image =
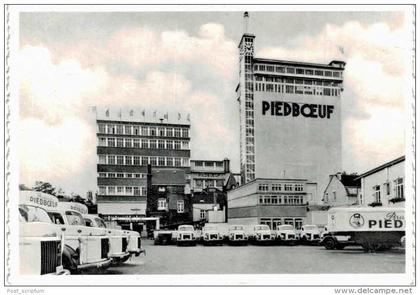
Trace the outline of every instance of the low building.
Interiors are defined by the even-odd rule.
[[[148,185],[147,208],[146,214],[149,217],[159,218],[160,227],[165,228],[176,228],[178,225],[192,222],[192,206],[190,194],[186,193],[186,174],[184,169],[173,169],[169,170],[165,169],[153,169],[152,168]],[[153,229],[153,222],[150,222],[149,230]]]
[[[227,210],[227,201],[226,192],[217,188],[212,187],[210,188],[206,188],[200,191],[195,193],[191,195],[193,214],[193,221],[212,222],[226,222],[227,218],[226,214]]]
[[[314,195],[316,192],[316,184],[311,183],[304,179],[266,179],[258,178],[227,192],[228,200],[228,222],[234,224],[267,224],[272,230],[276,229],[278,225],[285,224],[291,224],[297,229],[306,223],[306,216],[308,204],[308,195]]]
[[[394,206],[403,207],[405,203],[404,183],[405,173],[405,156],[403,156],[398,158],[368,171],[360,175],[357,179],[360,179],[361,183],[361,193],[359,197],[359,203],[364,206],[385,206],[390,207]]]
[[[238,186],[237,178],[230,170],[230,160],[226,158],[223,160],[191,160],[191,172],[189,176],[191,187],[191,195],[193,206],[193,220],[196,222],[200,221],[205,222],[226,222],[227,218],[227,196],[226,192]]]
[[[192,193],[196,192],[200,192],[204,189],[213,187],[222,190],[225,183],[226,179],[230,174],[230,163],[229,159],[225,159],[220,161],[210,160],[191,160],[191,172],[189,176],[191,184],[191,189]]]
[[[322,200],[324,205],[337,206],[345,206],[358,205],[358,200],[361,189],[361,182],[359,177],[357,174],[335,173],[337,174],[331,175],[327,186],[325,189]]]

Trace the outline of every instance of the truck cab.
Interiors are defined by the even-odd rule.
[[[314,225],[303,225],[300,232],[299,237],[300,235],[300,241],[305,244],[317,244],[320,242],[321,238],[321,234],[319,229],[318,226]]]
[[[68,264],[68,267],[72,273],[88,272],[93,270],[97,270],[101,271],[109,267],[112,261],[109,257],[109,239],[106,233],[106,229],[101,228],[87,227],[82,214],[87,214],[87,207],[83,204],[72,202],[59,202],[57,207],[48,209],[48,213],[53,222],[58,224],[65,237],[65,250],[70,258],[69,262],[65,260],[64,265]]]
[[[20,274],[25,275],[67,275],[71,273],[63,267],[63,236],[55,224],[53,224],[45,209],[47,207],[55,207],[58,203],[58,199],[53,196],[42,196],[39,192],[29,191],[21,191],[19,198],[19,244]]]
[[[107,235],[109,239],[109,256],[116,264],[124,262],[128,260],[131,255],[128,250],[129,237],[127,233],[122,230],[114,229],[107,228],[105,222],[99,217],[95,215],[91,214],[84,214],[83,216],[86,226],[91,227],[105,229]]]
[[[202,229],[202,240],[203,244],[208,245],[210,245],[215,244],[213,245],[222,244],[223,242],[223,235],[219,232],[217,227],[216,225],[206,224]]]
[[[243,225],[231,225],[229,228],[228,235],[229,243],[232,244],[241,244],[246,245],[248,241],[248,237],[245,231],[245,229]]]
[[[255,225],[253,228],[252,236],[252,241],[256,243],[269,243],[273,241],[274,240],[274,236],[272,234],[269,226],[265,224],[258,224],[260,225]]]
[[[194,228],[192,225],[180,225],[178,228],[176,241],[177,239],[177,245],[185,245],[183,244],[193,245],[195,246],[197,241],[196,238],[196,236]]]
[[[285,244],[294,245],[299,239],[299,237],[295,230],[293,226],[289,224],[285,224],[283,225],[278,225],[276,231],[276,237],[277,241],[278,241]]]

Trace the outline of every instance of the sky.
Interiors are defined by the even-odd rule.
[[[84,195],[89,190],[96,191],[96,128],[88,107],[92,106],[145,108],[149,110],[173,110],[191,114],[191,159],[231,159],[233,171],[239,173],[239,116],[235,93],[238,77],[238,43],[243,32],[241,12],[26,12],[20,14],[20,50],[18,56],[20,120],[20,182],[30,186],[37,180],[47,181],[69,193],[75,192]],[[343,171],[360,173],[405,154],[405,104],[411,66],[412,30],[407,13],[402,11],[370,12],[265,12],[251,11],[249,31],[256,35],[256,57],[324,63],[337,59],[345,61],[344,92],[342,96]]]

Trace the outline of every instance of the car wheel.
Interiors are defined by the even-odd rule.
[[[329,237],[323,240],[325,241],[323,242],[324,246],[327,250],[331,250],[335,249],[336,245],[336,241],[333,238]]]

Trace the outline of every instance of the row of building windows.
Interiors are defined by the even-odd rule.
[[[309,69],[290,67],[281,66],[267,65],[256,64],[255,66],[254,64],[254,71],[264,71],[269,72],[293,74],[300,75],[319,76],[328,77],[341,78],[342,76],[342,72],[340,71],[336,71],[316,69]]]
[[[135,138],[123,138],[103,137],[99,137],[99,146],[112,147],[131,148],[154,149],[162,149],[189,150],[189,141],[181,140],[148,139],[142,138],[143,139]]]
[[[140,156],[118,155],[105,155],[101,154],[98,155],[99,159],[99,164],[110,165],[117,165],[140,166],[146,166],[149,164],[153,166],[183,167],[189,167],[189,158],[183,157],[174,157]]]
[[[391,196],[391,183],[389,182],[385,182],[387,183],[384,183],[382,188],[378,185],[373,186],[373,198],[375,203],[381,203],[382,201],[382,194],[386,196]],[[404,179],[402,177],[395,179],[393,182],[393,186],[394,192],[393,197],[396,199],[404,199]]]
[[[162,211],[160,210],[165,210],[165,212],[168,208],[168,204],[166,198],[159,198],[157,201],[157,210]],[[185,205],[184,200],[177,200],[177,213],[184,213],[185,211]]]
[[[340,96],[341,90],[340,88],[331,88],[315,86],[296,86],[285,84],[280,84],[260,83],[256,83],[256,91],[275,92],[281,93],[298,94],[314,95],[335,96]]]
[[[223,179],[204,179],[206,180],[200,179],[195,179],[194,182],[194,187],[198,188],[215,187],[223,187],[224,182]]]
[[[271,230],[276,230],[278,226],[283,225],[291,225],[297,230],[301,229],[303,224],[303,218],[285,217],[283,218],[261,218],[260,220],[260,224],[265,224],[269,226]]]
[[[311,80],[295,78],[296,79],[290,78],[277,77],[265,76],[256,76],[254,81],[261,82],[270,82],[283,83],[293,85],[310,85],[330,87],[342,87],[342,83],[340,82],[329,81],[317,80]]]
[[[285,195],[265,195],[263,196],[259,196],[259,204],[272,205],[286,204],[289,205],[303,205],[304,203],[304,196],[300,195],[293,195],[289,196]]]
[[[189,138],[189,128],[174,127],[152,126],[141,125],[125,124],[99,123],[98,124],[98,129],[99,133],[107,134],[130,135],[152,136],[167,137],[176,137]]]
[[[223,162],[221,161],[194,161],[193,164],[196,167],[210,167],[208,168],[215,167],[223,167]]]
[[[99,178],[131,178],[142,179],[146,178],[147,174],[143,173],[134,173],[116,172],[99,172],[98,175]]]
[[[212,173],[194,172],[194,177],[212,178],[210,177],[216,178],[222,176],[222,174],[220,173]]]
[[[146,187],[144,186],[99,186],[99,195],[108,195],[135,196],[146,196],[147,192]]]
[[[303,191],[304,187],[303,184],[292,184],[288,183],[284,184],[280,184],[276,183],[278,184],[270,184],[272,185],[266,184],[259,184],[258,187],[258,191],[294,191],[299,191],[299,192]]]

